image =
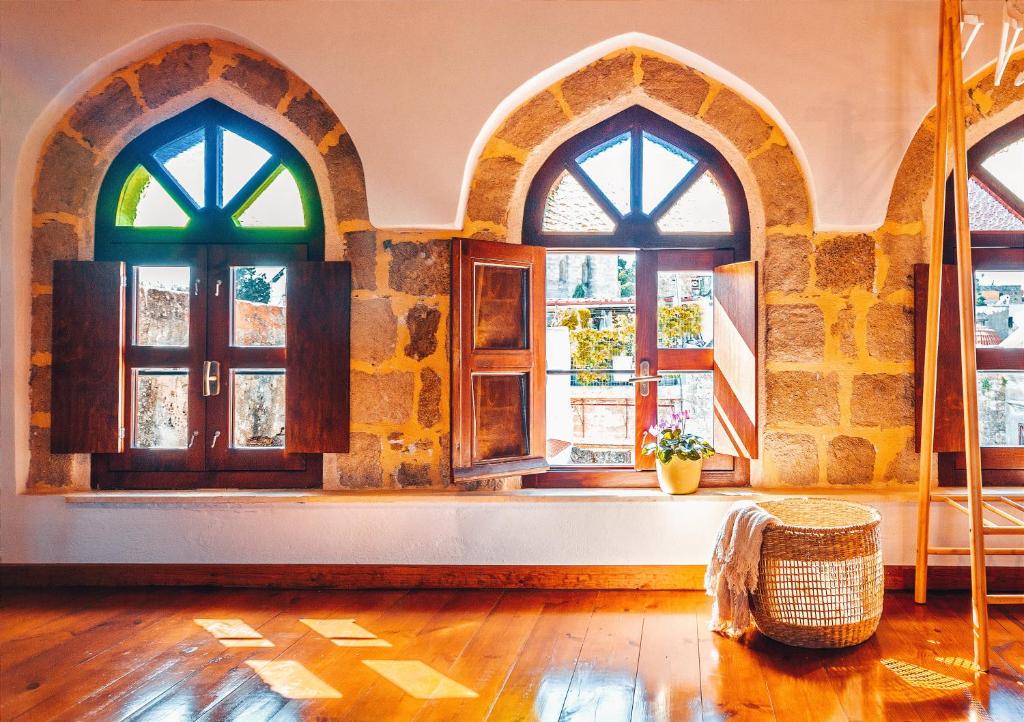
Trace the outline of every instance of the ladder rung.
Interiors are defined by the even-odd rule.
[[[983,499],[989,499],[993,498],[1014,500],[1019,502],[1024,501],[1024,492],[1016,489],[1009,491],[1005,488],[1000,489],[983,489],[981,495]],[[933,491],[930,495],[931,500],[938,501],[949,499],[957,501],[966,501],[969,495],[965,492]]]
[[[967,547],[929,547],[928,554],[933,555],[947,555],[968,556],[971,550]],[[985,549],[984,553],[986,556],[991,555],[1024,555],[1024,547],[1012,547],[1008,548],[997,548]]]
[[[1024,520],[998,507],[993,503],[988,501],[983,501],[983,507],[984,509],[1009,521],[1020,527],[1024,527]],[[1007,500],[997,498],[996,503]]]
[[[1024,526],[1006,526],[986,525],[982,530],[985,535],[1024,535]]]
[[[986,595],[986,599],[989,604],[993,604],[1000,605],[1004,604],[1009,605],[1024,604],[1024,594],[991,594]]]

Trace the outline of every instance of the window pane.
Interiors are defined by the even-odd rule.
[[[203,207],[205,203],[205,129],[200,128],[185,136],[162,147],[153,154],[155,158],[190,197],[198,207]]]
[[[252,198],[236,214],[237,224],[244,227],[288,228],[305,226],[305,221],[300,190],[292,173],[283,166],[279,166],[270,177],[269,181],[256,191]]]
[[[1010,191],[1016,195],[1018,199],[1024,201],[1024,137],[995,152],[984,161],[981,165],[994,176]]]
[[[183,228],[189,223],[189,217],[166,191],[141,164],[128,177],[121,191],[116,216],[116,226],[143,227]]]
[[[136,369],[134,373],[135,403],[134,447],[148,449],[186,449],[188,437],[188,392],[189,378],[187,369]]]
[[[711,443],[713,433],[713,372],[666,372],[662,371],[663,380],[658,383],[658,420],[665,423],[673,413],[689,412],[692,416],[686,423],[685,431],[699,436]]]
[[[160,346],[185,347],[189,345],[190,269],[181,267],[135,266],[135,346]]]
[[[968,183],[968,200],[969,222],[971,230],[1024,230],[1024,221],[1014,214],[1002,203],[972,177]]]
[[[661,217],[657,222],[658,230],[667,233],[702,232],[727,232],[731,230],[728,207],[724,193],[711,172],[705,172]]]
[[[552,187],[546,202],[542,227],[543,231],[558,232],[597,233],[611,233],[615,227],[614,223],[578,181],[570,174],[564,171]]]
[[[624,133],[578,157],[576,161],[589,177],[622,215],[630,212],[631,162],[631,137],[629,133]]]
[[[981,347],[1024,348],[1024,271],[976,271],[975,276],[976,318],[976,346]]]
[[[258,370],[237,370],[232,372],[232,404],[233,448],[285,448],[285,374],[283,369],[262,369]]]
[[[694,167],[695,162],[676,147],[644,131],[643,136],[643,173],[642,206],[644,214],[649,214],[686,175]]]
[[[1024,446],[1024,373],[998,372],[978,372],[979,403],[979,434],[981,446]]]
[[[548,253],[546,262],[547,332],[546,336],[548,453],[553,464],[632,464],[634,416],[632,385],[625,382],[634,369],[636,255],[630,254]]]
[[[658,348],[709,348],[713,341],[713,274],[708,272],[680,271],[658,272]]]
[[[267,346],[280,347],[286,345],[286,268],[282,266],[244,266],[231,268],[232,288],[232,346]]]
[[[226,205],[270,158],[270,153],[259,145],[229,130],[220,129],[221,151],[219,161],[219,169],[221,181],[218,195],[220,207]]]

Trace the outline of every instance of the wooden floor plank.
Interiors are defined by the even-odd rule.
[[[631,715],[647,596],[645,592],[603,592],[599,596],[592,619],[571,679],[559,720],[586,720],[599,719],[613,722],[630,719]]]
[[[531,719],[540,722],[554,722],[558,720],[583,643],[593,615],[598,593],[591,591],[554,594],[545,597],[545,604],[541,616],[521,651],[509,676],[487,718],[494,722],[524,722]]]
[[[862,645],[844,650],[808,650],[786,647],[753,633],[743,642],[726,639],[707,630],[709,599],[692,592],[399,591],[135,589],[95,592],[78,590],[35,591],[5,600],[2,618],[17,630],[0,643],[0,716],[5,720],[75,722],[168,722],[182,720],[353,720],[461,721],[551,720],[839,720],[913,722],[972,719],[1016,722],[1024,718],[1024,611],[1012,606],[991,609],[992,667],[988,674],[973,671],[969,594],[932,594],[927,605],[915,605],[908,593],[889,593],[878,633]],[[274,647],[227,647],[195,622],[200,618],[242,619]],[[393,646],[338,646],[301,619],[337,620],[339,630],[352,630]],[[282,662],[308,687],[261,678],[249,663]],[[404,662],[414,666],[380,672],[365,662]]]

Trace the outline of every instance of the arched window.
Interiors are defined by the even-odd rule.
[[[1019,484],[1024,478],[1024,120],[1019,119],[994,132],[972,147],[968,154],[968,204],[975,285],[976,353],[978,372],[979,432],[985,481],[992,483]],[[940,339],[940,355],[949,362],[940,364],[938,384],[939,398],[945,400],[936,411],[936,450],[939,454],[940,479],[945,483],[965,480],[963,416],[955,264],[956,259],[952,179],[947,186],[943,280]],[[920,265],[915,271],[916,303],[919,325],[923,328],[928,269]],[[918,360],[923,359],[923,338],[918,339]]]
[[[278,134],[211,99],[141,134],[116,157],[102,183],[96,208],[96,262],[74,262],[60,272],[64,282],[54,290],[55,322],[63,325],[61,353],[55,352],[55,391],[68,409],[53,433],[61,450],[103,452],[92,454],[92,484],[101,488],[262,487],[307,487],[321,484],[321,452],[347,450],[347,416],[349,269],[345,263],[324,263],[324,220],[312,171],[299,152]],[[117,407],[84,421],[75,415],[83,409],[108,409],[111,402]]]
[[[749,479],[747,457],[756,456],[756,311],[753,263],[742,270],[743,301],[733,309],[729,338],[716,338],[717,320],[725,294],[739,276],[726,274],[717,289],[720,268],[749,259],[749,218],[744,194],[736,173],[710,143],[643,108],[634,107],[575,136],[553,152],[536,175],[529,190],[524,213],[523,243],[546,248],[546,455],[551,471],[531,478],[535,485],[651,485],[653,460],[640,454],[644,429],[681,411],[690,414],[687,430],[714,441],[719,454],[705,464],[705,482],[742,483]],[[723,419],[727,396],[735,408],[745,407],[743,422]],[[744,369],[729,380],[722,376],[725,367]]]

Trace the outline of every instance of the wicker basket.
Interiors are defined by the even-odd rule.
[[[757,589],[750,600],[753,615],[760,632],[784,644],[814,648],[834,648],[851,646],[863,642],[875,632],[881,617],[883,597],[883,571],[879,534],[880,517],[874,509],[863,505],[828,499],[794,499],[760,502],[760,506],[777,517],[782,523],[764,530]]]

